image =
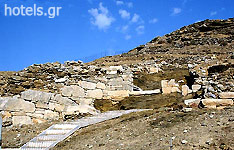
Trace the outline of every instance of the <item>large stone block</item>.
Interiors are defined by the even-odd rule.
[[[66,97],[63,97],[59,94],[57,94],[54,98],[55,101],[62,105],[71,105],[75,103],[76,102],[74,102],[70,99]]]
[[[84,81],[80,81],[79,84],[82,88],[86,89],[90,89],[91,90],[96,88],[96,84],[91,82]]]
[[[189,87],[187,85],[183,85],[182,88],[182,94],[183,96],[187,96],[189,93]]]
[[[80,111],[79,112],[80,108],[79,105],[75,104],[77,105],[72,105],[66,106],[65,111],[64,109],[64,114],[68,115],[75,114],[79,113]]]
[[[82,88],[78,86],[74,85],[71,86],[73,90],[72,95],[72,97],[77,97],[75,98],[80,97],[84,97],[85,95],[85,90]]]
[[[5,105],[4,110],[11,111],[15,111],[30,112],[34,112],[35,110],[35,105],[32,103],[24,100],[22,99],[12,98],[10,99],[9,99]]]
[[[13,116],[12,118],[13,124],[14,126],[19,125],[25,125],[32,124],[33,123],[31,118],[28,116]]]
[[[61,91],[62,95],[64,96],[71,97],[73,92],[73,88],[70,86],[66,86],[62,88]]]
[[[198,106],[201,100],[202,99],[189,99],[184,101],[185,105],[192,106]]]
[[[233,105],[233,100],[231,99],[204,99],[203,98],[202,103],[205,107],[210,107],[213,106],[211,107],[218,106],[226,106]]]
[[[168,80],[161,80],[161,87],[164,88],[168,87]]]
[[[168,86],[171,87],[175,87],[176,85],[175,79],[171,79],[168,83]]]
[[[94,115],[97,114],[97,110],[92,106],[88,105],[79,105],[79,112],[82,113],[89,113]]]
[[[59,119],[59,114],[60,113],[49,110],[45,110],[44,119],[50,119],[55,120]]]
[[[97,84],[97,88],[100,89],[104,90],[105,88],[106,90],[106,85],[104,83],[98,82]]]
[[[0,97],[0,111],[4,110],[5,106],[9,99],[11,99],[11,97]]]
[[[125,90],[122,90],[118,91],[107,91],[107,97],[110,99],[123,99],[124,97],[128,97],[129,95],[129,91]]]
[[[50,93],[39,91],[32,90],[28,90],[21,93],[21,98],[26,100],[35,102],[40,101],[46,103],[48,103],[50,99],[52,99],[54,95],[53,93]]]
[[[165,94],[170,94],[172,91],[172,87],[163,87],[162,89],[162,93]]]
[[[234,99],[234,92],[221,92],[223,93],[219,93],[219,97],[222,99]]]
[[[63,112],[65,108],[65,105],[63,105],[55,103],[49,103],[49,109],[53,111],[54,110],[58,112]]]
[[[95,90],[88,90],[87,92],[87,96],[88,98],[101,99],[103,98],[103,93],[101,89],[97,89]]]
[[[181,89],[180,91],[179,87],[172,87],[171,92],[174,93],[174,92],[181,93]]]

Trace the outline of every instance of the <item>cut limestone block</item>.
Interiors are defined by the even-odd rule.
[[[223,92],[219,94],[219,97],[222,99],[234,99],[234,92]]]
[[[202,103],[205,107],[211,108],[210,107],[222,106],[226,106],[233,105],[233,100],[231,99],[204,99],[203,98]]]

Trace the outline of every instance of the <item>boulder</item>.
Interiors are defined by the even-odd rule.
[[[30,112],[34,112],[35,110],[35,105],[33,103],[26,101],[22,99],[12,98],[10,98],[5,105],[4,110],[11,111],[15,111]]]
[[[221,92],[223,93],[219,93],[219,97],[222,99],[234,99],[234,92]]]
[[[103,98],[103,93],[101,89],[97,89],[95,90],[88,90],[87,92],[87,96],[88,98],[101,99]]]
[[[31,118],[28,116],[13,116],[12,118],[13,126],[20,125],[25,125],[32,124],[33,123]]]

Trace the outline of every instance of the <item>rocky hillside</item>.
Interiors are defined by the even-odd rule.
[[[144,45],[141,45],[131,50],[127,53],[111,57],[105,57],[90,63],[100,63],[104,62],[107,64],[116,64],[121,63],[121,61],[132,63],[135,60],[142,61],[156,59],[163,57],[169,57],[168,54],[173,54],[173,57],[184,57],[196,55],[226,55],[233,58],[233,54],[234,42],[233,43],[234,35],[234,17],[226,20],[207,20],[195,23],[191,25],[182,27],[182,28],[171,33],[165,35],[161,37],[157,37],[152,40]]]

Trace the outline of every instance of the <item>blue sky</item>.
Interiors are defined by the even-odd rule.
[[[233,7],[234,5],[234,0],[0,0],[0,71],[16,71],[21,70],[29,65],[50,62],[54,62],[58,61],[62,63],[68,60],[90,60],[107,54],[111,55],[116,53],[125,52],[149,41],[155,37],[164,35],[192,23],[206,19],[225,19],[233,17],[234,11]],[[45,8],[52,7],[63,7],[60,11],[60,15],[54,18],[50,18],[43,16],[4,16],[4,3],[13,8],[17,6],[23,5],[27,7],[32,7],[36,4]]]

